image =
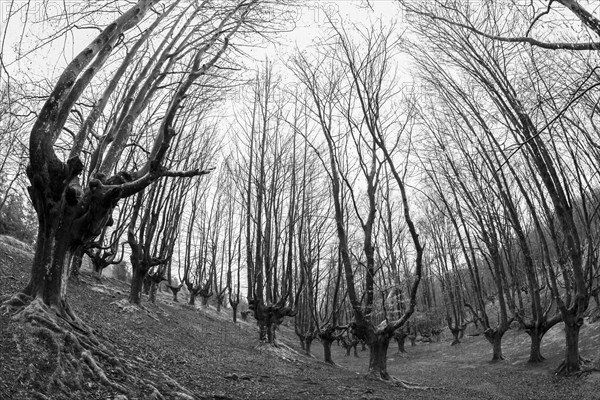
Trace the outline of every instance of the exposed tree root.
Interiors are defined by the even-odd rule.
[[[372,371],[364,377],[366,378],[379,381],[387,383],[409,390],[431,390],[436,389],[432,387],[422,386],[416,383],[413,383],[401,380],[395,377],[390,376],[387,372],[382,372]]]
[[[393,377],[392,379],[391,377],[391,382],[396,385],[408,390],[431,390],[435,389],[433,387],[429,387],[418,385],[418,384],[405,381],[401,380],[397,378]]]
[[[579,360],[579,369],[574,369],[570,368],[566,362],[567,361],[562,361],[560,365],[555,369],[555,375],[568,376],[575,375],[579,376],[583,373],[592,372],[594,367],[592,366],[591,370],[590,367],[591,360],[580,357]]]
[[[600,372],[600,366],[584,366],[581,370],[575,374],[578,377],[580,377],[589,373],[596,372]]]
[[[10,316],[8,331],[14,342],[16,350],[22,360],[35,360],[16,378],[25,383],[30,395],[38,399],[58,398],[63,399],[78,399],[87,398],[90,391],[120,393],[130,398],[144,398],[161,400],[173,393],[160,393],[163,386],[171,387],[184,396],[192,397],[187,390],[170,378],[164,379],[164,374],[151,376],[156,371],[149,371],[143,360],[124,360],[118,356],[118,350],[107,340],[99,337],[84,323],[69,311],[66,318],[58,316],[56,311],[44,304],[41,300],[32,298],[23,294],[17,294],[0,305],[0,314]],[[147,374],[141,378],[134,370],[144,370]]]
[[[573,376],[580,377],[589,373],[596,372],[600,372],[600,358],[594,361],[580,357],[580,368],[577,370],[568,370],[565,360],[556,368],[555,373],[556,375],[569,376]]]

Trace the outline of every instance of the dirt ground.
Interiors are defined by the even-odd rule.
[[[283,327],[279,333],[279,348],[259,345],[256,326],[251,322],[232,323],[229,310],[193,308],[181,303],[174,303],[169,293],[160,293],[157,304],[144,303],[142,309],[127,304],[127,285],[109,278],[98,284],[84,271],[81,283],[70,285],[69,300],[76,313],[95,330],[96,335],[114,349],[121,359],[133,361],[127,364],[127,373],[152,382],[128,397],[119,394],[97,381],[90,380],[75,394],[75,398],[123,400],[144,399],[363,399],[580,399],[585,400],[600,399],[600,374],[592,373],[577,377],[556,377],[552,371],[560,362],[564,348],[561,327],[553,329],[544,340],[543,353],[548,360],[534,367],[527,364],[528,337],[523,332],[511,331],[505,336],[503,349],[506,360],[498,363],[490,363],[491,347],[482,337],[467,337],[459,346],[449,346],[450,338],[443,339],[438,343],[418,343],[414,348],[407,343],[407,354],[398,354],[394,343],[388,353],[388,370],[394,376],[406,381],[432,388],[428,390],[406,390],[394,385],[365,378],[369,352],[359,350],[359,357],[346,357],[342,348],[334,345],[333,358],[338,365],[332,366],[322,363],[322,349],[318,341],[313,344],[313,358],[302,355],[291,327]],[[17,337],[29,334],[26,329],[10,321],[7,316],[0,316],[0,400],[37,398],[58,399],[69,398],[58,389],[49,391],[43,396],[34,396],[34,387],[40,392],[38,380],[48,379],[55,355],[26,348]],[[30,253],[0,240],[0,296],[10,294],[25,286],[28,276]],[[581,335],[582,356],[592,359],[600,358],[600,323],[584,326]],[[117,369],[105,363],[104,368],[109,379],[120,379]]]

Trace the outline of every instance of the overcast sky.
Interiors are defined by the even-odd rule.
[[[20,70],[28,74],[49,78],[58,76],[69,61],[98,34],[98,30],[81,30],[75,35],[65,35],[51,44],[33,51],[37,38],[46,37],[50,34],[59,31],[61,23],[48,23],[47,15],[58,15],[63,11],[65,6],[78,11],[78,1],[48,1],[0,0],[0,41],[4,65],[11,74],[17,74]],[[253,49],[253,58],[262,59],[267,55],[272,58],[282,56],[294,50],[296,46],[302,49],[310,45],[323,33],[327,26],[326,13],[334,14],[339,13],[344,24],[364,23],[381,18],[385,20],[402,19],[402,13],[396,0],[372,0],[367,3],[365,0],[314,0],[303,2],[303,6],[294,8],[290,12],[296,22],[295,29],[290,32],[282,33],[277,40],[259,48]],[[13,15],[7,23],[8,15]]]

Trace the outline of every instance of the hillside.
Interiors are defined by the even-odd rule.
[[[544,340],[543,353],[549,360],[538,366],[527,366],[528,338],[523,332],[511,331],[505,336],[504,351],[507,361],[490,364],[491,349],[482,337],[468,337],[461,345],[449,347],[450,336],[439,343],[407,345],[408,354],[396,354],[395,344],[389,349],[388,370],[394,377],[433,388],[427,391],[411,390],[408,396],[405,390],[391,384],[364,378],[369,354],[359,351],[359,357],[344,357],[343,349],[334,345],[333,357],[339,366],[329,366],[320,361],[322,351],[318,342],[313,345],[314,359],[300,354],[292,330],[284,327],[279,334],[280,346],[276,348],[259,345],[255,326],[250,322],[233,323],[228,309],[218,313],[213,309],[192,308],[182,303],[173,303],[169,294],[160,292],[157,304],[144,303],[142,308],[132,307],[126,302],[127,288],[123,282],[108,278],[101,283],[94,282],[85,271],[79,284],[70,284],[69,300],[76,314],[92,328],[103,349],[116,355],[112,357],[94,354],[107,379],[129,389],[128,396],[121,394],[103,380],[87,376],[85,368],[72,370],[71,374],[80,374],[82,384],[64,387],[64,393],[55,385],[47,386],[52,381],[69,382],[67,373],[56,380],[57,372],[71,371],[61,364],[68,351],[40,333],[45,330],[10,322],[6,315],[0,316],[0,399],[61,399],[66,398],[127,400],[140,399],[384,399],[409,397],[413,399],[599,399],[600,374],[593,373],[567,378],[554,376],[552,370],[560,361],[563,350],[561,329],[556,327]],[[31,254],[26,247],[2,238],[0,242],[0,296],[11,294],[24,286],[27,280]],[[582,355],[591,358],[599,358],[600,324],[584,325],[582,332]]]

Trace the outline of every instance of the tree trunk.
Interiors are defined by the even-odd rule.
[[[171,290],[173,297],[173,302],[179,303],[178,302],[178,294],[181,289],[181,286],[175,287],[168,284],[167,287],[168,288]]]
[[[232,308],[232,312],[233,322],[236,323],[237,321],[237,303],[231,303]]]
[[[493,353],[492,360],[493,362],[497,361],[504,360],[504,358],[502,352],[502,336],[497,334],[493,336],[493,337],[490,341],[491,345],[492,343]]]
[[[150,285],[149,292],[149,301],[154,304],[156,301],[156,297],[159,284],[153,281],[152,281]]]
[[[195,302],[197,294],[194,291],[190,291],[189,295],[188,304],[192,306],[195,306]]]
[[[300,335],[302,334],[297,334],[297,335],[299,338],[300,345],[302,350],[305,351],[306,351],[306,344],[304,336]]]
[[[150,288],[152,283],[152,281],[149,275],[145,274],[144,278],[142,282],[143,293],[149,296],[150,292]]]
[[[492,328],[488,328],[484,333],[485,338],[492,344],[493,351],[492,362],[504,360],[502,353],[502,340],[503,336],[506,331],[505,329]]]
[[[323,339],[322,342],[323,347],[324,351],[324,360],[325,362],[330,364],[334,364],[331,354],[331,348],[333,341],[334,340]]]
[[[133,275],[131,281],[130,289],[129,302],[133,304],[140,305],[141,303],[141,298],[142,288],[144,283],[144,279],[146,275],[145,269],[141,268],[134,268]]]
[[[396,339],[398,346],[398,353],[406,353],[405,344],[405,340],[406,336],[402,336]]]
[[[267,335],[268,328],[265,324],[260,321],[258,321],[259,327],[259,340],[262,342],[264,342],[268,340],[268,333]]]
[[[270,323],[266,325],[267,333],[267,341],[269,344],[273,344],[275,343],[276,335],[276,325],[271,323]]]
[[[459,338],[461,331],[460,329],[451,329],[451,332],[453,336],[453,340],[451,344],[451,346],[453,346],[461,343]]]
[[[564,319],[565,330],[566,348],[565,359],[557,369],[557,373],[563,373],[567,374],[581,370],[581,361],[579,351],[579,335],[581,327],[583,324],[583,318],[570,313]]]
[[[203,296],[202,295],[202,300],[201,304],[203,308],[207,308],[208,307],[208,303],[209,297]]]
[[[369,374],[376,377],[381,378],[389,381],[390,377],[387,371],[387,352],[389,345],[390,337],[386,335],[376,335],[375,339],[368,343],[369,351]]]
[[[531,340],[530,351],[530,355],[528,363],[537,363],[541,362],[545,359],[541,353],[541,345],[542,339],[545,333],[539,329],[532,329],[525,332],[530,336]]]
[[[308,356],[312,356],[311,353],[311,344],[312,346],[313,336],[311,335],[307,335],[305,340],[304,345],[305,354]]]
[[[55,228],[45,228],[41,217],[40,222],[30,280],[27,286],[24,290],[24,293],[34,298],[39,298],[55,312],[63,318],[67,318],[70,312],[67,304],[66,295],[69,273],[69,263],[71,255],[68,250],[66,243],[68,242],[68,233]],[[46,225],[58,226],[58,222],[46,222]],[[56,217],[52,219],[58,220],[60,219]],[[47,215],[46,220],[50,219]]]
[[[71,277],[75,279],[75,280],[79,280],[80,271],[82,263],[84,251],[83,250],[83,246],[81,246],[73,252],[71,264]]]
[[[94,263],[93,261],[92,266],[92,272],[91,277],[100,282],[102,279],[102,274],[103,270],[102,265],[101,263]]]

